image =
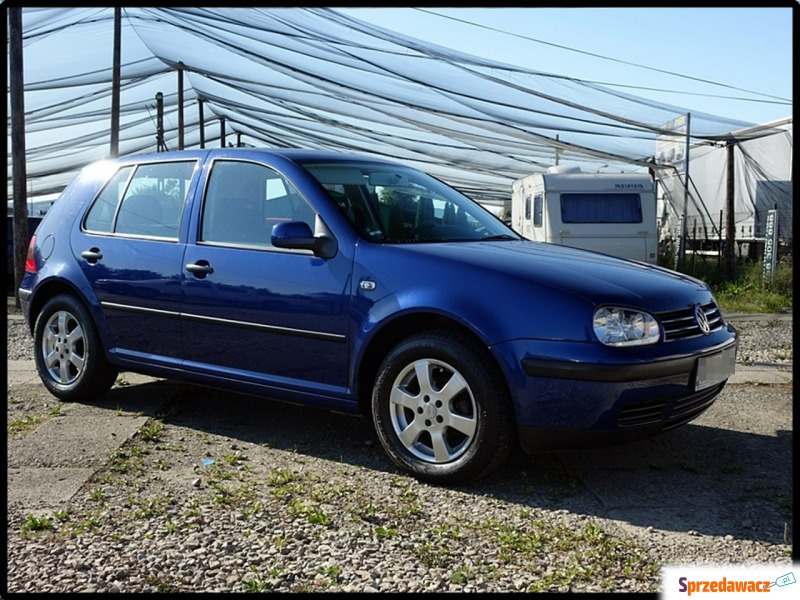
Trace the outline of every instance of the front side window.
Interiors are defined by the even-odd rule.
[[[84,229],[91,232],[106,233],[173,239],[178,239],[183,205],[196,165],[195,161],[178,161],[122,167],[112,178],[92,204],[84,222]]]
[[[200,240],[209,243],[271,247],[271,231],[275,224],[285,221],[304,221],[314,230],[315,213],[291,182],[272,168],[257,163],[231,160],[216,160],[212,166],[206,190],[203,211]]]
[[[306,162],[302,165],[322,186],[339,209],[362,237],[375,242],[402,243],[491,239],[519,239],[518,235],[487,210],[448,185],[418,170],[402,166],[376,163],[343,161],[322,163]]]
[[[561,195],[561,202],[562,222],[567,223],[642,223],[641,199],[639,194],[633,193],[566,193]]]

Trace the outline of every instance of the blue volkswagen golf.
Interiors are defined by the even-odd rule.
[[[22,310],[33,335],[37,370],[48,391],[63,401],[88,401],[108,393],[120,371],[136,372],[368,416],[386,453],[398,468],[422,480],[447,484],[466,482],[493,472],[513,453],[621,443],[654,435],[689,422],[711,406],[734,370],[737,333],[724,319],[707,284],[676,272],[587,251],[525,240],[487,210],[439,180],[411,167],[376,158],[322,151],[220,148],[133,156],[95,163],[82,170],[51,208],[33,236],[20,291]]]

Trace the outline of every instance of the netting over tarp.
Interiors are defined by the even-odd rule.
[[[156,150],[155,93],[164,93],[164,143],[167,149],[178,148],[178,64],[183,64],[184,148],[200,147],[201,133],[199,102],[202,98],[205,146],[220,146],[221,118],[225,118],[226,144],[337,149],[386,156],[425,169],[482,202],[499,204],[509,199],[512,181],[557,163],[620,164],[644,167],[664,123],[692,109],[661,104],[583,81],[472,56],[375,27],[328,8],[122,8],[120,155]],[[24,8],[22,12],[27,172],[32,196],[59,191],[85,163],[109,156],[114,8]],[[753,124],[692,112],[692,139],[714,140]],[[11,199],[10,139],[8,195]]]
[[[684,200],[686,202],[687,238],[708,239],[727,238],[726,216],[727,208],[728,178],[732,176],[735,236],[737,240],[764,239],[767,211],[777,209],[777,224],[780,241],[791,243],[793,239],[793,209],[792,168],[793,122],[774,122],[768,126],[771,135],[752,137],[750,132],[741,132],[741,140],[730,148],[721,143],[695,145],[690,149],[689,196],[684,196],[685,174],[665,170],[660,173],[659,184],[663,196],[660,238],[679,237]]]

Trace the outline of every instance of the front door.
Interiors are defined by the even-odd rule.
[[[277,390],[308,391],[340,397],[348,388],[348,318],[352,261],[339,253],[331,259],[318,258],[307,251],[287,251],[273,247],[270,242],[271,226],[283,220],[302,220],[314,227],[316,213],[289,181],[273,168],[259,163],[218,159],[211,167],[197,232],[197,242],[188,244],[184,258],[182,315],[185,362],[184,368],[260,384]]]

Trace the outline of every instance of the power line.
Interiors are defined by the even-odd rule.
[[[791,101],[787,99],[725,84],[644,65],[620,59],[613,58],[590,52],[510,32],[447,15],[440,14],[424,8],[414,8],[413,10],[419,11],[446,19],[502,34],[580,54],[631,66],[647,70],[720,87],[776,100],[791,105]],[[662,91],[652,88],[638,88],[654,91]],[[620,84],[602,84],[624,87]],[[675,93],[685,93],[683,92],[675,92],[669,91]]]

